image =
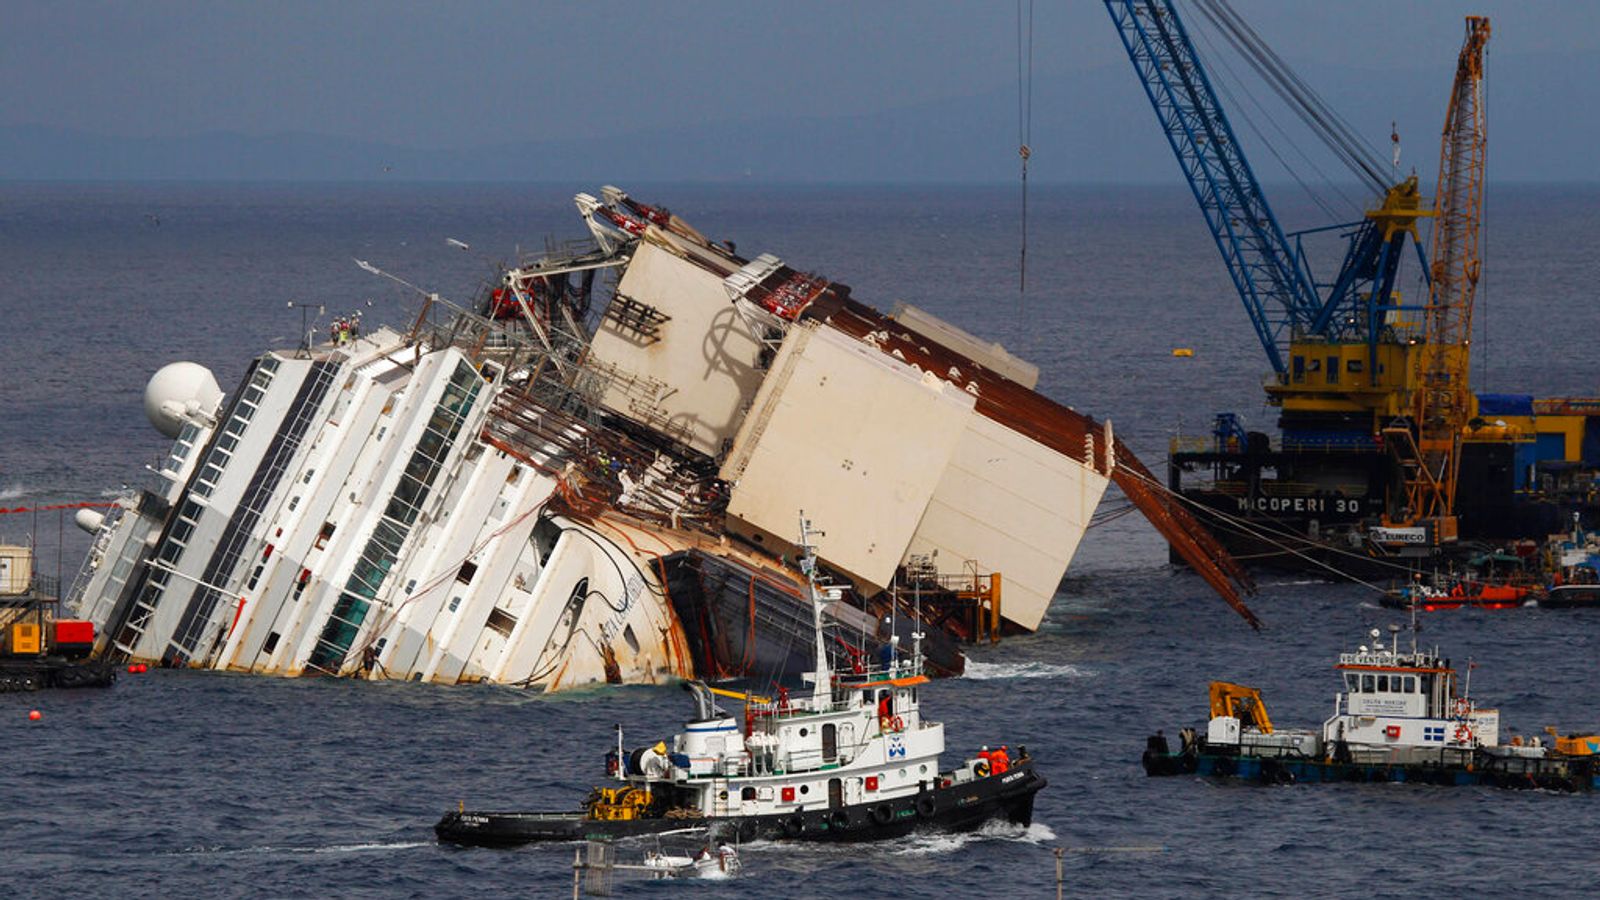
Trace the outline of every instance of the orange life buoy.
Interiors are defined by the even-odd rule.
[[[1471,728],[1465,723],[1459,723],[1454,734],[1456,742],[1461,743],[1470,743],[1473,739],[1473,734]]]

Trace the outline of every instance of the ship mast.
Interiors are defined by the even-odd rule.
[[[813,531],[802,510],[799,519],[800,530],[799,557],[799,566],[806,579],[806,590],[813,614],[815,650],[813,701],[820,710],[831,697],[831,674],[824,639],[822,601],[815,581],[816,560],[815,549],[809,539],[814,535],[826,535],[822,532]]]

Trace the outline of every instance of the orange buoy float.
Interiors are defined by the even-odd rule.
[[[28,717],[30,721],[38,721],[42,719],[42,712],[36,709],[29,712]]]

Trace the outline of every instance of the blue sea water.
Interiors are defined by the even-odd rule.
[[[975,650],[969,676],[930,686],[924,704],[947,723],[952,753],[987,743],[1027,744],[1049,778],[1032,827],[859,847],[749,846],[741,879],[706,883],[617,882],[617,896],[1049,897],[1061,846],[1069,895],[1214,896],[1390,896],[1438,892],[1588,893],[1600,804],[1588,797],[1374,784],[1257,788],[1145,777],[1137,762],[1145,734],[1202,720],[1207,682],[1215,677],[1262,686],[1275,721],[1307,726],[1326,716],[1333,694],[1332,658],[1390,619],[1364,587],[1268,577],[1253,605],[1269,627],[1255,635],[1189,574],[1168,569],[1160,539],[1132,516],[1090,531],[1038,634]],[[598,778],[617,722],[637,744],[671,733],[688,709],[678,688],[614,687],[546,698],[498,688],[271,680],[200,672],[125,676],[113,689],[1,697],[0,892],[7,896],[570,896],[571,847],[463,851],[434,844],[429,826],[451,806],[565,807]],[[569,194],[598,186],[7,185],[0,185],[0,508],[91,500],[143,478],[166,444],[143,419],[139,394],[153,370],[179,358],[205,363],[230,391],[253,353],[296,343],[302,301],[399,324],[415,309],[415,296],[359,269],[362,258],[426,289],[464,300],[504,257],[582,233]],[[1239,411],[1251,428],[1272,428],[1258,385],[1266,363],[1188,195],[1182,188],[1037,189],[1031,198],[1028,292],[1019,298],[1017,192],[1003,188],[777,188],[665,185],[632,187],[751,256],[764,250],[853,286],[855,297],[886,309],[899,299],[919,304],[1039,364],[1045,393],[1104,419],[1157,471],[1174,432],[1204,433],[1215,410]],[[1600,393],[1596,331],[1600,189],[1506,185],[1491,192],[1485,287],[1476,321],[1479,389],[1549,395]],[[1595,616],[1581,611],[1432,613],[1421,636],[1458,660],[1475,659],[1474,690],[1522,732],[1600,727]],[[0,515],[0,541],[36,538],[42,571],[72,579],[85,545],[68,516]],[[1279,209],[1292,225],[1324,224],[1307,209]]]

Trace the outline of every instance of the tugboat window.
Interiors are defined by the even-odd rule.
[[[741,801],[753,801],[757,799],[757,795],[756,788],[747,786],[741,790]]]
[[[1368,674],[1362,676],[1363,680],[1363,693],[1372,693],[1375,689],[1375,679],[1373,675]]]

